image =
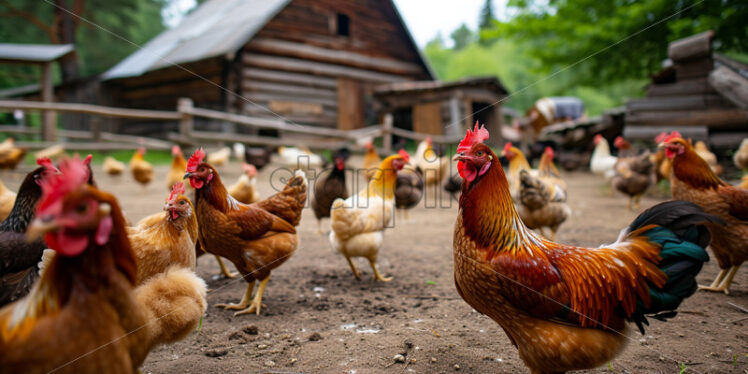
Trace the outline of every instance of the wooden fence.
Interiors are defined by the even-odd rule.
[[[97,117],[140,119],[159,121],[178,121],[178,133],[170,133],[168,141],[158,139],[104,132],[100,128],[100,120],[92,120],[90,131],[70,130],[59,130],[56,135],[77,141],[65,143],[68,149],[112,150],[119,149],[132,149],[142,146],[158,149],[169,149],[173,141],[185,145],[198,145],[208,143],[228,143],[239,142],[249,144],[276,145],[301,145],[313,148],[323,148],[327,149],[356,144],[360,139],[382,137],[382,152],[392,153],[392,135],[418,141],[430,136],[435,143],[454,143],[459,141],[459,137],[423,134],[393,127],[392,115],[385,115],[383,123],[352,130],[343,130],[296,124],[282,119],[254,117],[194,107],[192,100],[188,98],[182,98],[178,100],[177,111],[165,111],[119,108],[87,104],[38,102],[9,100],[0,100],[0,111],[19,110],[44,113],[67,112],[87,114]],[[231,123],[236,125],[253,129],[268,129],[277,130],[282,136],[275,137],[223,132],[212,132],[196,130],[194,121],[198,118],[204,118],[219,122]],[[41,129],[8,125],[0,126],[0,132],[42,136]],[[57,142],[56,137],[48,137],[41,142],[19,142],[19,144],[31,148],[44,148]]]

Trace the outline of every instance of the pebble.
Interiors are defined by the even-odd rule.
[[[457,364],[456,364],[453,366],[455,371],[459,371],[460,370],[460,366]]]
[[[258,327],[254,325],[248,325],[243,328],[243,332],[250,335],[257,335],[258,333]]]
[[[437,361],[438,360],[434,357],[432,357],[431,360],[431,362],[436,363]]]
[[[299,360],[296,358],[291,358],[290,363],[291,364],[293,364],[297,362]]]
[[[264,349],[268,347],[268,345],[264,344],[260,344],[256,347],[259,349]]]
[[[271,360],[269,360],[264,363],[265,365],[266,366],[271,367],[275,366],[275,362]]]
[[[214,349],[206,350],[204,354],[209,357],[220,357],[225,355],[228,353],[228,349],[224,348],[216,348]]]
[[[396,354],[393,358],[394,362],[399,363],[404,363],[405,361],[405,357],[401,354]]]
[[[311,334],[308,339],[313,342],[319,341],[322,340],[322,336],[318,332],[314,332],[316,333]]]

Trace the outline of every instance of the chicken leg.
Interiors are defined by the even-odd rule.
[[[346,260],[347,260],[350,267],[355,277],[355,278],[360,280],[360,274],[355,265],[352,261],[350,257],[346,256],[345,255]]]
[[[241,300],[238,304],[231,303],[225,304],[216,304],[216,307],[221,307],[228,310],[236,310],[245,309],[250,304],[250,300],[252,296],[253,288],[254,290],[255,280],[249,282],[246,289],[245,293]]]
[[[245,309],[235,313],[234,316],[237,316],[247,314],[254,312],[258,315],[260,315],[261,308],[263,303],[261,303],[264,290],[270,278],[269,274],[268,277],[263,280],[261,280],[256,294],[249,307]],[[250,285],[253,286],[254,282]]]
[[[381,275],[378,270],[376,266],[375,260],[369,258],[369,262],[371,266],[374,273],[375,279],[384,282],[388,282],[392,280],[393,279],[392,277],[388,277],[386,278]]]
[[[237,277],[239,273],[234,273],[230,272],[220,256],[216,255],[215,256],[216,260],[217,260],[221,270],[221,273],[227,278],[232,279]]]
[[[699,288],[707,291],[720,292],[724,292],[725,294],[729,294],[729,288],[736,273],[740,266],[734,266],[729,269],[723,269],[718,275],[710,286],[699,286]]]

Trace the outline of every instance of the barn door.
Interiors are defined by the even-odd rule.
[[[441,102],[432,102],[430,103],[426,103],[414,105],[413,112],[413,128],[414,132],[437,135],[441,135],[443,127],[441,112]]]
[[[338,128],[342,130],[349,130],[363,127],[364,123],[364,107],[363,92],[361,83],[355,80],[347,78],[338,78],[338,121],[337,119]]]

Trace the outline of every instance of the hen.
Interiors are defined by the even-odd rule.
[[[238,201],[245,204],[253,203],[260,200],[260,195],[256,188],[257,170],[252,164],[242,163],[242,173],[239,178],[228,190],[229,194]]]
[[[645,153],[637,156],[619,157],[615,167],[615,175],[612,180],[613,187],[620,192],[629,196],[628,209],[635,210],[639,208],[641,198],[650,186],[656,183],[655,169],[655,165],[652,161],[651,156],[647,151]]]
[[[694,151],[703,159],[705,160],[717,177],[722,174],[723,170],[722,166],[718,162],[716,155],[709,150],[706,144],[702,141],[697,141],[693,146]]]
[[[414,207],[420,202],[424,192],[424,179],[420,168],[415,168],[411,165],[405,165],[397,174],[397,178],[395,186],[395,207],[402,215],[404,221],[408,221],[408,210]]]
[[[5,220],[10,213],[14,205],[16,198],[17,194],[9,189],[0,181],[0,220]]]
[[[312,153],[310,149],[306,147],[279,147],[278,152],[280,159],[280,161],[283,166],[292,170],[296,169],[300,169],[305,171],[311,169],[318,169],[322,167],[324,163],[323,159],[318,155]]]
[[[672,159],[672,171],[670,181],[673,198],[689,201],[701,207],[706,212],[724,220],[724,225],[712,224],[708,225],[713,237],[712,242],[710,246],[721,270],[719,274],[710,286],[701,288],[706,290],[729,293],[729,288],[733,278],[743,262],[748,259],[748,190],[731,186],[716,176],[708,164],[696,154],[690,142],[683,139],[679,133],[673,132],[662,144],[668,158]]]
[[[144,160],[144,156],[147,150],[143,147],[140,147],[133,155],[130,161],[129,166],[131,172],[135,180],[139,183],[145,187],[146,185],[150,183],[154,176],[154,172],[153,167],[150,163]]]
[[[314,194],[311,201],[311,206],[317,220],[318,225],[317,234],[322,232],[321,225],[322,219],[326,217],[330,217],[330,210],[334,201],[339,198],[347,199],[350,195],[346,181],[346,162],[350,155],[349,150],[344,148],[337,151],[333,156],[333,161],[334,165],[332,169],[323,171],[315,182],[314,189]]]
[[[263,169],[266,165],[270,163],[271,157],[273,152],[270,148],[266,147],[245,147],[244,158],[247,163],[255,166],[258,171]]]
[[[519,201],[520,185],[520,170],[527,170],[531,176],[537,176],[537,170],[533,170],[530,165],[523,152],[519,149],[513,146],[511,142],[507,142],[503,150],[501,155],[509,161],[508,170],[508,176],[511,194],[515,201]]]
[[[734,153],[733,158],[734,163],[739,169],[744,170],[748,169],[748,137],[742,140],[738,150]]]
[[[136,263],[127,237],[124,218],[114,197],[87,184],[86,166],[79,159],[63,160],[60,166],[63,175],[52,175],[42,183],[43,194],[36,213],[37,217],[28,229],[29,238],[34,239],[44,235],[46,241],[57,253],[28,296],[0,310],[0,367],[9,372],[40,373],[52,371],[70,373],[135,373],[151,349],[160,344],[177,341],[193,331],[205,310],[205,283],[187,269],[171,269],[133,290],[136,274]]]
[[[553,164],[553,152],[551,148],[547,148],[542,156],[538,171],[538,177],[531,176],[527,170],[520,170],[520,184],[519,200],[516,205],[518,213],[528,228],[540,230],[541,234],[546,236],[543,230],[547,226],[551,230],[550,239],[554,241],[556,232],[562,223],[566,221],[571,214],[571,210],[566,202],[567,198],[565,182],[561,178],[559,173]]]
[[[648,314],[671,311],[696,290],[695,277],[708,257],[704,249],[709,243],[709,232],[702,224],[719,221],[691,203],[679,201],[662,203],[644,212],[623,232],[615,243],[594,249],[559,244],[536,235],[525,226],[515,210],[506,177],[497,157],[483,142],[489,137],[487,129],[476,127],[473,132],[469,131],[457,148],[458,169],[464,181],[454,233],[454,274],[457,291],[467,303],[499,324],[519,351],[520,357],[533,373],[553,373],[593,368],[608,362],[621,352],[628,340],[626,320],[634,321],[642,331]]]
[[[15,169],[20,162],[22,162],[27,152],[27,148],[23,147],[16,147],[14,138],[8,138],[0,144],[0,169]]]
[[[184,175],[187,162],[183,155],[183,153],[181,149],[178,145],[174,145],[171,150],[172,156],[172,162],[167,179],[167,190],[172,190],[173,186],[177,183],[183,181],[183,177]]]
[[[595,174],[604,177],[606,181],[611,181],[615,174],[615,165],[618,158],[611,155],[608,142],[601,134],[597,134],[594,138],[595,147],[592,154],[590,162],[590,170]]]
[[[449,161],[438,156],[433,147],[433,142],[430,136],[418,145],[417,149],[412,161],[413,166],[420,169],[422,173],[424,182],[427,186],[439,184],[443,178],[447,173],[447,169],[449,166]]]
[[[36,161],[40,166],[27,175],[19,188],[19,192],[9,216],[0,225],[0,306],[5,305],[26,295],[38,277],[37,265],[46,246],[40,239],[29,243],[25,234],[28,226],[34,216],[36,206],[42,195],[41,182],[45,177],[58,172],[49,159],[40,159]]]
[[[185,176],[196,191],[195,196],[196,213],[199,226],[199,238],[201,247],[207,252],[226,258],[234,264],[248,284],[246,291],[239,304],[224,304],[216,305],[227,309],[238,310],[235,315],[248,314],[254,312],[259,315],[261,311],[263,292],[270,278],[271,271],[285,262],[297,249],[299,240],[295,228],[299,223],[307,195],[307,181],[304,173],[298,169],[287,183],[282,191],[266,199],[250,205],[241,204],[229,195],[219,175],[211,165],[203,162],[206,153],[199,148],[189,159]],[[261,281],[254,299],[252,293],[256,279]]]
[[[125,166],[123,162],[118,161],[111,156],[107,156],[103,161],[102,166],[103,170],[109,175],[119,175],[123,173],[125,169]]]
[[[376,150],[371,141],[366,142],[366,152],[364,156],[363,165],[363,171],[365,178],[367,182],[373,178],[377,171],[377,169],[381,162],[379,155]]]
[[[391,155],[382,161],[375,175],[365,189],[345,200],[341,199],[335,200],[331,209],[331,231],[329,237],[331,245],[345,257],[355,277],[360,278],[359,272],[352,261],[351,257],[365,257],[369,262],[374,273],[375,279],[386,282],[392,279],[383,277],[379,272],[376,266],[376,262],[383,239],[384,230],[389,226],[394,211],[395,187],[398,172],[409,160],[409,155],[402,149],[399,154]]]
[[[231,149],[228,147],[224,147],[207,155],[207,162],[215,166],[222,166],[229,162],[231,154]]]

